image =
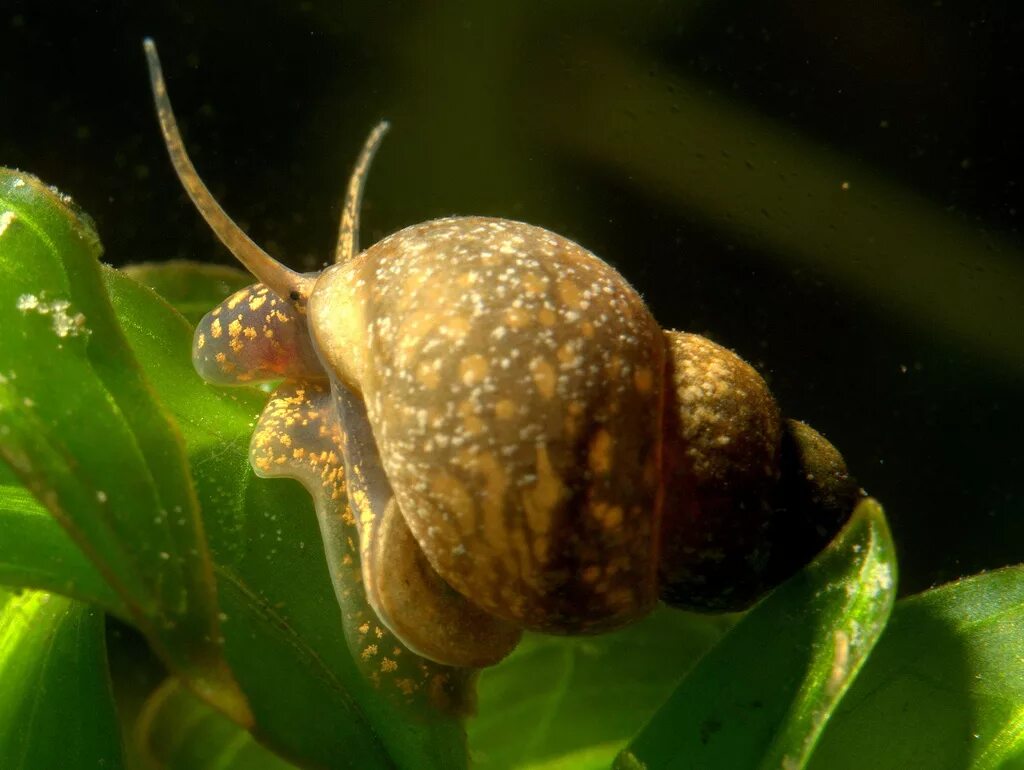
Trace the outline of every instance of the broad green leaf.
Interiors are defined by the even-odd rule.
[[[114,770],[123,766],[121,741],[106,664],[103,613],[78,602],[34,590],[15,594],[0,588],[0,710],[0,766],[8,770],[101,767]]]
[[[296,540],[284,540],[278,532],[278,513],[294,506],[301,517],[302,508],[291,499],[305,493],[295,485],[283,483],[260,500],[246,490],[233,512],[254,517],[242,526],[245,534],[236,541],[244,544],[249,536],[281,551],[269,562],[265,548],[253,548],[253,563],[233,568],[216,566],[224,612],[225,652],[254,710],[254,735],[298,763],[317,767],[392,767],[388,754],[408,755],[403,765],[416,768],[416,751],[429,752],[431,736],[418,737],[416,726],[403,725],[398,717],[383,725],[387,705],[383,703],[375,725],[372,708],[362,700],[373,701],[373,693],[365,693],[346,649],[332,593],[326,596],[317,586],[328,579],[322,566],[315,526],[304,526],[301,518],[287,530]],[[67,538],[51,517],[36,516],[32,519],[34,540],[39,547],[26,552],[19,548],[15,574],[27,585],[59,585],[65,577],[61,563],[45,559],[46,548],[64,548]],[[438,760],[436,766],[460,766]],[[249,572],[261,573],[253,582]],[[361,697],[351,696],[350,688],[359,692]],[[230,530],[220,530],[230,540]]]
[[[254,283],[253,277],[248,273],[233,267],[201,263],[184,260],[172,260],[167,262],[134,264],[121,268],[123,272],[138,282],[152,289],[192,323],[196,323],[209,311],[232,292]]]
[[[103,275],[131,346],[148,375],[181,424],[203,507],[224,616],[222,626],[226,654],[255,712],[255,736],[301,764],[320,767],[460,767],[466,764],[459,723],[451,719],[410,721],[370,689],[350,659],[327,571],[314,513],[307,494],[295,482],[257,480],[246,461],[249,432],[266,396],[250,389],[215,389],[199,381],[189,361],[190,328],[183,318],[150,291],[110,268]],[[54,522],[29,506],[24,526],[37,546],[10,550],[12,565],[4,580],[58,590],[72,573],[82,586],[100,583],[99,576],[80,560],[75,568],[46,554],[67,552],[67,539]],[[0,533],[16,515],[20,515],[13,489],[7,511],[0,505]],[[100,589],[82,593],[93,601],[103,601]]]
[[[870,767],[874,770],[900,770],[919,767],[934,770],[1006,770],[1024,767],[1024,567],[1016,567],[968,578],[897,602],[891,621],[870,658],[828,725],[810,766],[816,770],[850,770]]]
[[[328,573],[317,522],[309,496],[295,481],[256,479],[248,463],[248,446],[253,424],[267,396],[259,390],[244,388],[215,388],[199,380],[189,360],[192,330],[182,317],[149,290],[111,269],[104,275],[111,297],[131,346],[161,398],[176,417],[184,435],[203,511],[225,617],[223,628],[227,658],[251,701],[256,718],[255,735],[290,759],[318,766],[365,768],[396,765],[413,768],[459,768],[466,764],[463,731],[459,720],[441,715],[420,715],[417,719],[392,705],[367,683],[349,654]]]
[[[882,510],[872,499],[861,503],[842,532],[816,560],[755,606],[694,669],[659,712],[615,761],[618,768],[699,768],[703,770],[746,768],[785,768],[791,770],[804,767],[827,720],[880,635],[889,616],[895,592],[894,548]]]
[[[97,605],[123,618],[129,618],[129,613],[119,597],[65,531],[56,527],[48,511],[25,488],[14,486],[0,486],[0,545],[0,563],[0,585],[40,588]]]
[[[221,648],[215,587],[197,504],[179,433],[151,390],[124,339],[103,287],[98,259],[101,248],[90,221],[70,207],[70,201],[29,175],[0,169],[0,362],[0,457],[10,465],[26,487],[50,510],[118,594],[133,622],[144,631],[159,654],[197,692],[243,724],[252,716],[224,661]]]
[[[175,679],[169,679],[150,699],[143,710],[136,728],[136,739],[141,749],[141,755],[149,765],[166,770],[294,770],[295,766],[281,759],[255,742],[250,734],[181,687]]]
[[[592,637],[573,638],[527,635],[515,652],[498,666],[482,671],[479,684],[479,715],[469,723],[469,743],[475,767],[483,768],[607,768],[617,754],[671,694],[682,678],[735,620],[735,616],[707,616],[661,608],[648,619],[616,632]]]

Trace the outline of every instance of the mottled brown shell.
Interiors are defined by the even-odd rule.
[[[779,411],[768,387],[756,370],[731,351],[698,335],[670,331],[665,333],[670,352],[666,409],[664,474],[665,502],[659,572],[662,599],[677,607],[705,610],[736,610],[746,606],[764,589],[763,580],[770,553],[765,536],[775,514],[772,490],[778,479],[782,424]]]
[[[435,569],[450,585],[487,611],[531,629],[556,632],[595,631],[620,625],[648,611],[656,600],[655,527],[658,515],[662,401],[665,346],[661,331],[638,295],[615,270],[571,241],[537,227],[505,220],[470,217],[439,220],[409,227],[376,244],[351,263],[330,268],[318,280],[309,305],[310,328],[326,366],[363,397],[383,463],[407,524]]]

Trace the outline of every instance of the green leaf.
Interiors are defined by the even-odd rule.
[[[7,770],[38,770],[44,768],[104,767],[114,770],[123,766],[121,741],[106,664],[103,613],[71,600],[37,591],[27,591],[16,594],[0,588],[0,730],[0,765]]]
[[[125,619],[129,613],[119,597],[65,531],[56,527],[48,511],[25,488],[14,486],[0,486],[0,585],[23,586],[43,589],[98,605]]]
[[[294,766],[257,744],[250,734],[181,687],[175,679],[169,679],[150,699],[143,711],[136,729],[136,738],[141,748],[141,755],[152,766],[167,770],[293,770]]]
[[[912,766],[935,770],[987,770],[1024,768],[1024,567],[1014,567],[966,579],[897,602],[892,619],[870,659],[831,720],[810,765],[817,770],[843,770],[870,767],[874,770],[901,770]]]
[[[28,175],[0,169],[0,329],[0,361],[4,361],[0,385],[0,454],[30,491],[50,510],[118,594],[133,622],[143,630],[161,657],[199,693],[243,724],[251,719],[246,702],[230,675],[219,646],[218,611],[210,561],[181,440],[172,421],[155,398],[123,337],[103,287],[98,260],[101,248],[90,221],[70,207],[70,200]]]
[[[21,484],[11,468],[4,463],[0,461],[0,486],[17,486]]]
[[[152,292],[113,269],[104,273],[109,293],[132,348],[158,393],[181,425],[201,502],[224,614],[223,630],[227,657],[254,709],[257,737],[289,759],[322,767],[362,767],[458,768],[466,765],[463,729],[458,720],[442,715],[420,715],[415,719],[382,697],[356,668],[345,641],[340,614],[330,581],[316,517],[308,494],[294,481],[255,478],[247,459],[251,431],[267,395],[251,388],[216,388],[203,382],[193,370],[190,357],[192,330],[183,318]]]
[[[729,769],[758,767],[795,769],[804,767],[827,720],[879,637],[889,616],[895,592],[894,548],[882,510],[873,500],[862,501],[841,534],[813,563],[782,585],[750,611],[700,663],[615,763],[617,767]]]
[[[123,272],[138,282],[152,289],[177,310],[190,322],[195,324],[212,308],[234,291],[254,283],[253,277],[248,273],[233,267],[180,260],[172,260],[167,262],[133,264],[122,268]]]
[[[616,632],[593,637],[573,638],[527,635],[516,651],[498,666],[482,671],[479,684],[479,715],[469,723],[469,744],[476,768],[607,768],[616,755],[668,697],[683,677],[732,624],[736,616],[707,616],[660,608],[648,619]]]
[[[326,595],[318,586],[327,578],[314,527],[302,526],[301,489],[287,482],[264,498],[253,497],[249,490],[242,493],[243,500],[230,509],[242,516],[254,516],[238,541],[244,545],[248,537],[281,546],[272,562],[264,546],[253,548],[252,562],[232,567],[217,567],[224,613],[223,631],[227,656],[253,707],[255,718],[254,734],[281,753],[317,767],[391,767],[387,751],[401,755],[401,745],[393,749],[377,737],[370,715],[348,689],[362,690],[344,642],[333,594]],[[19,556],[16,573],[26,584],[59,586],[65,575],[62,563],[45,558],[48,549],[65,547],[67,538],[50,516],[39,516],[37,511],[32,520],[36,547],[11,551]],[[287,531],[297,539],[281,542],[277,532],[279,511],[295,508],[300,517]],[[395,719],[380,732],[416,732]],[[394,738],[409,745],[410,755],[418,748],[414,736]],[[230,539],[230,529],[220,532]],[[9,515],[3,510],[0,523]]]
[[[255,712],[255,736],[286,756],[317,767],[463,767],[467,760],[459,721],[442,717],[412,721],[369,687],[348,653],[309,496],[294,481],[256,479],[247,462],[249,433],[266,395],[251,389],[217,389],[204,384],[192,370],[189,354],[191,330],[182,317],[150,291],[113,269],[103,273],[127,337],[149,378],[181,423],[203,508],[225,618],[222,624],[226,654]],[[30,521],[38,547],[12,550],[15,566],[5,579],[19,578],[26,584],[60,587],[66,579],[66,563],[45,556],[67,546],[66,539],[51,520],[36,515]],[[0,533],[11,514],[0,506]]]

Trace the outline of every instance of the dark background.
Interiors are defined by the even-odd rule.
[[[153,115],[140,42],[147,33],[158,42],[173,102],[196,166],[221,202],[258,242],[295,267],[312,270],[331,255],[344,182],[366,132],[384,116],[394,125],[374,166],[364,208],[363,237],[366,244],[405,225],[446,214],[490,214],[534,222],[573,238],[616,265],[644,294],[662,325],[704,333],[752,360],[769,381],[787,414],[810,421],[840,447],[862,484],[885,504],[899,545],[904,593],[983,569],[1024,561],[1024,403],[1024,244],[1021,240],[1024,14],[1005,2],[763,0],[759,2],[335,2],[19,3],[0,1],[0,163],[32,172],[70,194],[96,219],[111,264],[174,258],[228,261],[174,180]]]

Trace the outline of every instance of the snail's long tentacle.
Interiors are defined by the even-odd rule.
[[[389,129],[389,123],[383,120],[372,130],[363,147],[349,180],[339,230],[339,234],[334,261],[339,264],[351,260],[359,251],[359,218],[362,199],[369,167],[384,136]]]
[[[243,265],[282,299],[306,298],[312,287],[313,279],[291,270],[277,261],[250,239],[227,214],[214,198],[199,176],[186,151],[172,110],[155,44],[147,37],[143,43],[149,69],[152,90],[162,132],[172,163],[181,182],[199,212],[221,241]]]

